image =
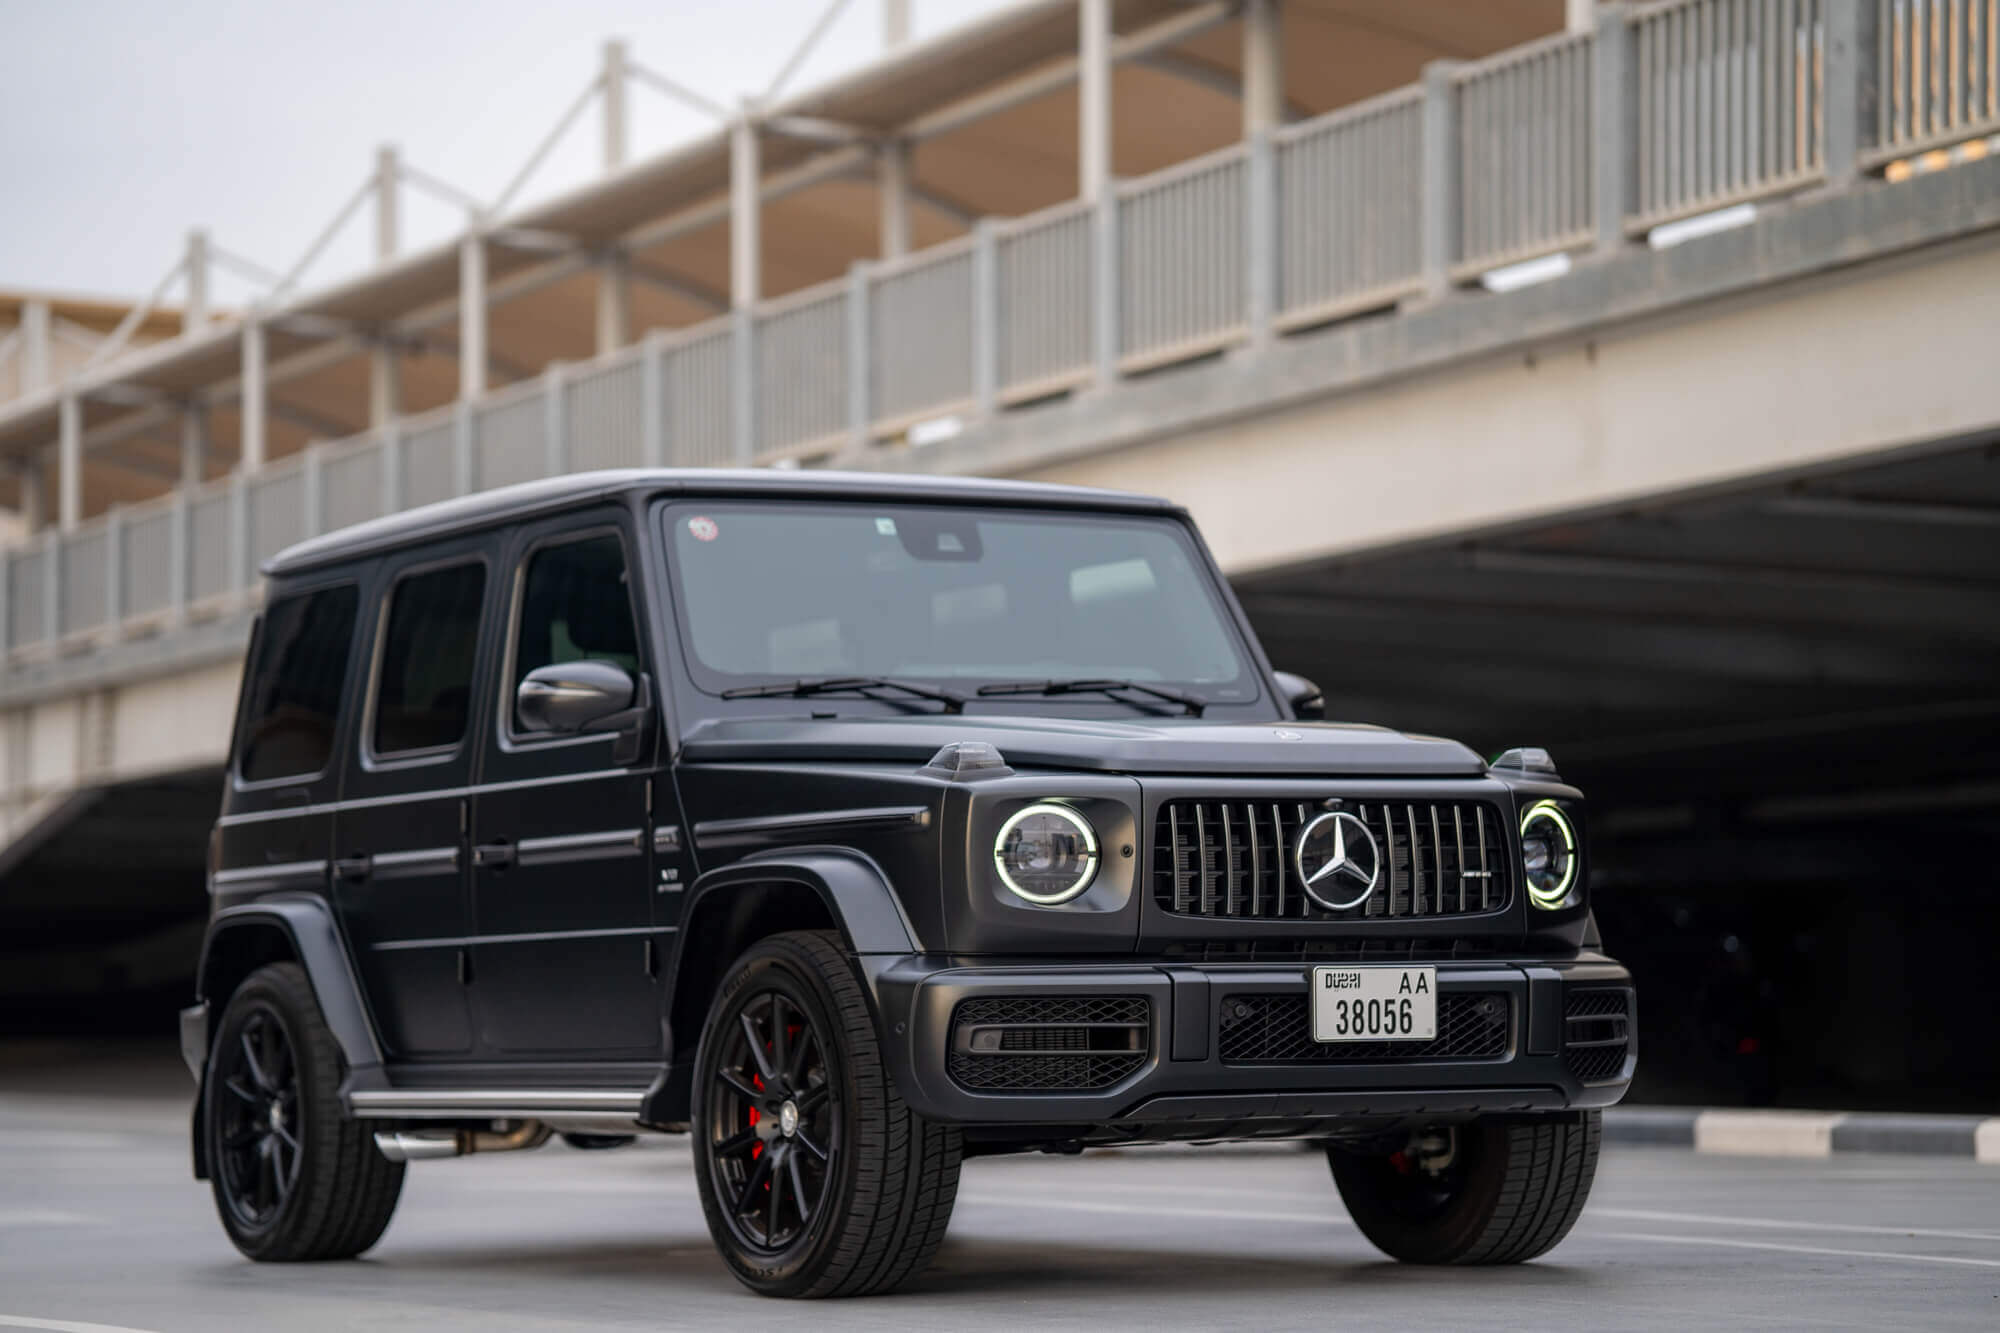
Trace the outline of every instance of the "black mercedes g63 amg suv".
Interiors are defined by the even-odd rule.
[[[1582,804],[1539,750],[1512,751],[1491,765],[1455,742],[1321,721],[1317,690],[1272,669],[1185,512],[1156,499],[1054,486],[807,472],[643,472],[583,474],[427,507],[305,542],[269,562],[266,603],[251,644],[209,872],[213,909],[182,1044],[200,1083],[192,1150],[232,1241],[258,1260],[352,1257],[384,1232],[411,1159],[686,1131],[708,1224],[729,1268],[758,1293],[806,1296],[879,1292],[918,1272],[941,1242],[964,1156],[1167,1140],[1303,1139],[1321,1144],[1353,1220],[1387,1254],[1426,1263],[1519,1262],[1554,1246],[1581,1210],[1595,1170],[1600,1115],[1631,1079],[1635,1009],[1629,974],[1598,951],[1585,887]]]

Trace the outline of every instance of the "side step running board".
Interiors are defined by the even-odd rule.
[[[351,1113],[357,1119],[545,1119],[629,1124],[638,1116],[644,1097],[643,1090],[559,1089],[422,1089],[357,1090],[348,1095]]]

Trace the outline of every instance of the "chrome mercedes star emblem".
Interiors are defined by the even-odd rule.
[[[1374,890],[1380,874],[1380,852],[1376,840],[1363,821],[1350,812],[1340,811],[1321,814],[1304,827],[1294,848],[1293,861],[1308,896],[1328,910],[1345,910],[1363,903]]]

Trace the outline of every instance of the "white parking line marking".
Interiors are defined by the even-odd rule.
[[[54,1331],[54,1333],[150,1333],[150,1331],[97,1323],[57,1320],[49,1320],[17,1315],[0,1314],[0,1326]]]
[[[1259,1210],[1216,1209],[1147,1204],[1128,1204],[1052,1199],[1047,1196],[977,1192],[960,1194],[960,1200],[968,1203],[1093,1213],[1159,1215],[1220,1220],[1284,1222],[1354,1226],[1350,1219],[1338,1215],[1276,1212]]]
[[[1614,1208],[1591,1208],[1586,1215],[1637,1221],[1671,1221],[1707,1225],[1782,1230],[1794,1230],[1873,1235],[2000,1242],[2000,1233],[1988,1232],[1878,1226],[1818,1222]]]
[[[1784,1244],[1780,1243],[1651,1233],[1607,1233],[1607,1238],[1650,1243],[1731,1248],[1773,1252],[2000,1269],[2000,1260],[1892,1252],[1854,1250]]]

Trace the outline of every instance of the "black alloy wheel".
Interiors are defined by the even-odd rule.
[[[737,1028],[725,1037],[727,1051],[715,1068],[710,1089],[707,1149],[726,1201],[725,1216],[738,1241],[748,1248],[776,1255],[805,1235],[825,1202],[841,1139],[841,1108],[827,1068],[826,1045],[805,1008],[776,986],[741,997],[736,1008]]]
[[[233,993],[217,1024],[204,1077],[201,1134],[219,1217],[232,1242],[248,1257],[266,1262],[349,1258],[371,1247],[386,1229],[398,1200],[406,1168],[381,1156],[366,1125],[346,1118],[338,1093],[345,1070],[338,1044],[327,1028],[306,973],[295,963],[278,963],[257,969]]]
[[[270,1225],[296,1190],[303,1156],[297,1059],[278,1012],[267,1004],[252,1006],[232,1041],[218,1046],[209,1076],[216,1081],[217,1159],[211,1167],[218,1172],[224,1205],[243,1228],[260,1231]]]
[[[732,1274],[758,1294],[787,1297],[851,1296],[888,1291],[923,1269],[941,1243],[955,1199],[962,1151],[958,1129],[926,1121],[906,1107],[884,1063],[870,1002],[852,961],[832,932],[787,932],[758,941],[731,966],[711,1003],[695,1059],[692,1126],[697,1184],[712,1238]]]

